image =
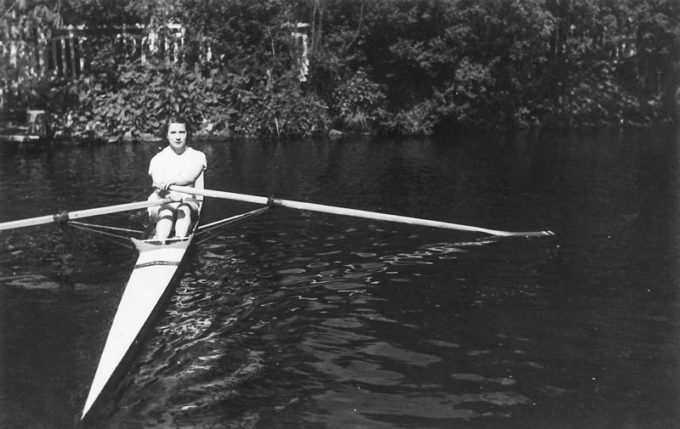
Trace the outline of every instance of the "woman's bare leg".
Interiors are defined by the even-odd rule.
[[[159,219],[156,225],[156,231],[155,238],[163,240],[169,238],[173,226],[174,220],[174,213],[172,209],[166,208],[162,208],[159,212]]]
[[[184,237],[188,234],[191,223],[191,208],[186,205],[180,205],[177,210],[177,219],[175,223],[175,237]]]

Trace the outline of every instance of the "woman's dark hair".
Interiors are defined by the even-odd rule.
[[[187,134],[187,142],[190,142],[190,137],[192,136],[193,132],[192,126],[190,122],[186,118],[182,116],[170,116],[166,121],[162,129],[162,136],[163,140],[165,140],[169,129],[169,125],[173,123],[184,124],[186,128]]]

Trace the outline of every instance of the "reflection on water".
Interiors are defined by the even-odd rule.
[[[508,230],[555,229],[558,237],[541,239],[492,239],[478,235],[277,209],[239,226],[226,229],[192,251],[176,289],[109,403],[103,405],[95,427],[167,427],[387,427],[594,427],[667,428],[677,421],[680,378],[677,286],[679,254],[677,200],[679,182],[676,133],[647,131],[628,136],[612,133],[517,139],[507,146],[481,137],[450,142],[416,141],[240,142],[201,144],[209,157],[208,187],[437,219]],[[58,228],[42,227],[0,234],[0,427],[74,427],[134,256],[130,251]],[[155,148],[131,145],[56,149],[48,153],[4,152],[0,162],[0,197],[14,204],[0,204],[0,221],[142,198],[149,192],[145,167]],[[245,204],[210,200],[203,217],[207,222],[251,208]],[[110,218],[112,224],[138,225],[144,217],[135,213]]]

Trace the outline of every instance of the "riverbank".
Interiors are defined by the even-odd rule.
[[[48,135],[33,134],[27,131],[27,126],[20,129],[0,127],[0,144],[38,148],[59,145],[66,146],[115,144],[124,143],[162,144],[164,140],[160,134],[146,133],[133,133],[128,131],[123,134],[107,133],[99,127],[90,127],[82,132],[71,132],[62,125],[54,124],[49,128],[54,131]],[[579,126],[553,126],[536,123],[525,127],[509,129],[502,129],[490,127],[483,128],[465,127],[441,127],[431,137],[436,139],[479,134],[492,134],[505,135],[512,134],[537,135],[542,133],[567,132],[585,132],[596,129],[619,130],[637,130],[652,126],[673,124],[679,121],[672,118],[650,124],[622,120],[613,123],[601,124],[586,123]],[[193,135],[194,141],[198,141],[261,140],[261,137],[234,134],[223,130],[214,133],[210,128],[200,127]],[[376,130],[345,130],[331,129],[324,133],[319,133],[313,137],[318,138],[335,140],[356,139],[362,139],[381,136]],[[390,138],[414,138],[414,136],[402,135],[391,135]],[[272,140],[278,140],[271,136]],[[291,140],[289,135],[286,139]]]

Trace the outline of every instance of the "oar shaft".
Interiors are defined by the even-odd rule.
[[[376,220],[396,222],[424,226],[490,234],[496,236],[546,236],[555,235],[550,231],[524,232],[516,232],[502,231],[472,226],[404,216],[389,214],[332,206],[257,196],[227,192],[173,185],[171,189],[178,192],[239,201],[272,206],[279,206],[301,210],[357,217]]]
[[[45,224],[95,216],[142,209],[171,202],[171,199],[161,199],[159,200],[145,201],[129,203],[75,211],[58,213],[53,215],[49,215],[1,223],[0,224],[0,231],[18,228],[41,225]]]

